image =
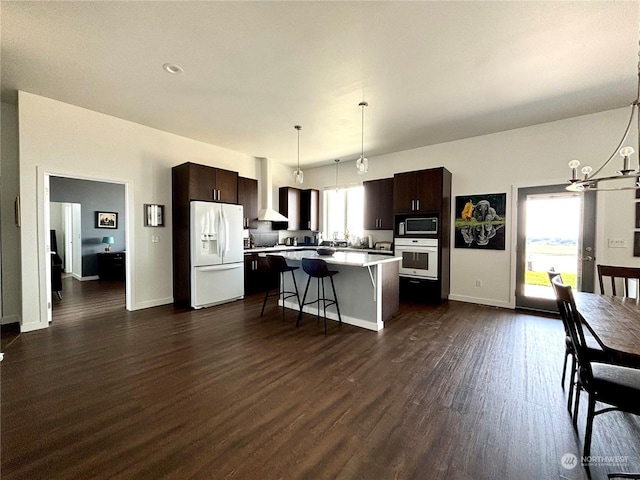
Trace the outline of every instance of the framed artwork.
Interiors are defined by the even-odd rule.
[[[640,257],[640,232],[634,232],[634,239],[633,256],[636,257]]]
[[[144,204],[144,226],[155,227],[164,227],[164,205],[152,204]]]
[[[456,197],[455,202],[456,215],[455,226],[455,247],[491,250],[505,250],[506,212],[506,192],[496,194],[476,194]]]
[[[115,212],[102,212],[98,211],[96,214],[96,228],[117,229],[117,220],[118,214]]]

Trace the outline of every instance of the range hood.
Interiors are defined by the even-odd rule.
[[[258,213],[258,221],[284,222],[288,222],[288,218],[273,209],[273,199],[272,164],[272,160],[268,158],[262,158],[261,173],[261,182],[262,204],[265,208],[261,209]]]

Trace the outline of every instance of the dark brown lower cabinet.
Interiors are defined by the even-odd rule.
[[[126,258],[126,252],[102,252],[97,254],[98,262],[98,273],[100,280],[125,280]]]
[[[279,276],[277,272],[274,272],[269,268],[266,257],[259,256],[258,254],[245,254],[245,295],[247,295],[277,288],[279,281]]]

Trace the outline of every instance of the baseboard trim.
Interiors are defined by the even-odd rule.
[[[474,297],[459,295],[449,294],[449,300],[476,304],[509,309],[514,309],[514,306],[507,302],[496,300],[484,298]]]
[[[98,275],[95,275],[91,276],[85,276],[78,278],[81,281],[88,281],[99,280],[99,276]],[[73,277],[76,278],[76,276]]]
[[[3,316],[0,320],[0,325],[6,325],[14,323],[20,323],[19,321],[19,317],[16,315],[6,315],[8,316]]]
[[[135,305],[132,305],[132,311],[139,310],[161,306],[174,303],[173,297],[164,297],[166,298],[159,299],[143,302],[136,303]]]

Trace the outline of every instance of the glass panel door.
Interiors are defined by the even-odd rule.
[[[519,189],[518,198],[518,228],[516,282],[516,307],[547,311],[556,311],[555,300],[547,273],[551,269],[561,273],[564,282],[581,291],[593,291],[593,278],[595,226],[595,194],[591,192],[587,194],[567,192],[564,185],[537,187]]]

